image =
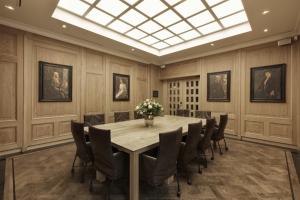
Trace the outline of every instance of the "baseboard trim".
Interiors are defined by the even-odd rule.
[[[260,144],[267,145],[275,147],[279,147],[291,150],[291,149],[294,150],[298,150],[299,148],[297,146],[288,144],[274,142],[262,140],[258,139],[250,138],[242,136],[241,135],[241,140],[255,143]]]
[[[291,192],[294,200],[296,200],[300,199],[300,185],[298,176],[296,170],[294,162],[292,155],[290,151],[286,151],[285,153],[286,157],[287,169],[288,169],[290,184],[291,188]]]

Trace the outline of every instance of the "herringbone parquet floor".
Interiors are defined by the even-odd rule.
[[[256,144],[233,140],[229,140],[229,151],[222,156],[216,153],[214,162],[209,160],[208,168],[203,170],[203,174],[198,174],[196,165],[192,168],[195,172],[192,187],[186,184],[185,179],[181,178],[182,192],[181,199],[188,200],[284,200],[292,200],[284,149],[280,149]],[[102,188],[101,184],[95,186],[95,194],[90,194],[88,187],[89,177],[86,178],[85,184],[79,183],[79,173],[77,169],[75,177],[71,177],[70,170],[75,150],[74,144],[70,144],[54,148],[15,157],[15,171],[16,193],[17,200],[81,200],[103,199],[101,194]],[[176,183],[172,183],[155,190],[146,186],[142,185],[140,193],[142,200],[159,199],[178,199],[176,196]],[[116,184],[113,191],[112,198],[117,200],[126,199],[126,196],[123,191],[127,189],[128,184],[120,182]]]

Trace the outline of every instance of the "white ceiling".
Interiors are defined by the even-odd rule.
[[[15,5],[17,0],[2,0],[0,3],[0,24],[8,25],[13,27],[22,29],[69,42],[113,54],[143,62],[158,64],[164,64],[219,52],[247,46],[268,41],[274,41],[286,37],[298,34],[299,26],[300,0],[243,0],[244,7],[251,25],[252,31],[247,33],[231,37],[214,42],[214,46],[207,44],[190,48],[159,57],[135,48],[135,51],[132,51],[133,46],[126,45],[72,25],[68,24],[66,29],[62,29],[63,22],[52,18],[51,16],[57,5],[58,0],[30,0],[22,1],[22,8],[16,7],[13,12],[3,6],[10,4]],[[263,10],[270,10],[270,14],[262,15]],[[268,32],[262,31],[267,28]],[[125,0],[129,2],[134,0]]]

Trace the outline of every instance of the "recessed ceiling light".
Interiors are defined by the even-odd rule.
[[[175,23],[179,21],[180,21],[181,18],[174,12],[171,10],[169,10],[165,12],[154,18],[154,20],[160,23],[161,25],[165,26],[165,27]]]
[[[147,21],[147,22],[139,26],[139,30],[140,29],[150,34],[159,30],[163,28],[158,24],[152,21]]]
[[[131,51],[135,51],[134,47],[133,49],[132,47]]]
[[[214,43],[211,43],[210,46],[214,46]]]
[[[145,21],[146,21],[147,18],[146,17],[135,10],[133,9],[130,10],[123,15],[122,14],[121,19],[130,24],[134,26],[135,26]]]
[[[85,13],[90,6],[90,5],[79,0],[71,0],[73,1],[67,0],[60,0],[58,4],[58,6],[71,12],[81,16]]]
[[[93,8],[86,16],[86,18],[91,20],[91,21],[95,22],[104,26],[106,25],[113,20],[113,17],[95,8]]]
[[[132,28],[131,26],[119,20],[115,20],[117,21],[112,22],[108,27],[118,32],[123,33],[124,33]]]
[[[264,32],[268,32],[268,29],[264,29]]]
[[[187,0],[183,2],[176,6],[175,7],[176,10],[184,17],[188,17],[192,15],[205,9],[206,8],[201,1],[202,0]]]
[[[198,28],[198,29],[201,33],[205,35],[205,34],[209,34],[210,33],[215,32],[222,29],[222,28],[217,22],[213,22],[213,23],[208,24]]]
[[[152,35],[161,40],[167,39],[165,38],[169,38],[173,36],[174,36],[171,32],[165,29],[164,29]]]
[[[271,11],[267,10],[264,10],[262,13],[262,15],[266,15]]]
[[[15,10],[15,8],[13,6],[9,5],[5,5],[4,7],[10,10]]]
[[[213,21],[215,21],[215,18],[211,15],[209,11],[205,11],[192,17],[187,20],[193,25],[193,26],[198,27]]]
[[[179,34],[187,31],[191,29],[192,29],[192,27],[184,21],[178,23],[174,25],[173,25],[168,28],[170,30],[176,34]]]
[[[241,0],[229,0],[216,6],[212,8],[213,11],[219,19],[220,18],[227,16],[236,12],[239,11],[243,10],[244,8],[242,3]]]
[[[125,35],[131,36],[130,37],[135,39],[138,40],[146,36],[147,34],[137,29],[134,29],[130,31]]]
[[[193,39],[200,36],[200,35],[197,31],[193,30],[186,32],[180,35],[180,37],[184,39],[184,40],[188,40]]]
[[[230,16],[222,19],[220,20],[223,25],[223,26],[227,28],[228,27],[242,23],[248,21],[247,15],[246,15],[245,11],[241,11],[243,12],[240,12],[236,14]]]
[[[155,43],[159,41],[159,40],[151,36],[147,36],[149,37],[146,37],[141,40],[140,41],[146,44],[150,45]]]
[[[153,45],[152,46],[158,49],[162,49],[168,47],[169,45],[163,42],[158,42],[160,43],[157,43]]]
[[[117,16],[122,13],[122,12],[128,8],[128,6],[122,2],[118,0],[101,0],[97,5],[97,7],[115,16]]]
[[[147,16],[152,17],[164,10],[167,9],[167,6],[159,0],[145,0],[141,2],[135,7],[143,13],[145,13]]]
[[[67,25],[63,24],[62,27],[62,28],[66,29],[64,28],[67,28]]]

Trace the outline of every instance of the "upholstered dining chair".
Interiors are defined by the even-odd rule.
[[[209,148],[211,151],[211,160],[214,160],[214,151],[211,144],[211,139],[214,129],[216,122],[215,118],[211,119],[207,119],[206,123],[206,127],[204,132],[204,136],[200,139],[200,141],[198,145],[198,158],[199,173],[202,173],[200,165],[204,165],[205,168],[207,168],[207,161],[206,156],[206,152]]]
[[[200,138],[200,134],[202,130],[202,122],[200,121],[201,122],[197,123],[188,124],[188,134],[186,140],[186,142],[181,142],[180,153],[179,151],[178,161],[178,165],[179,173],[181,173],[185,174],[187,179],[187,182],[190,186],[192,183],[192,179],[190,170],[188,168],[191,162],[197,158],[197,154],[198,146]]]
[[[157,156],[151,156],[146,154],[142,154],[141,157],[140,174],[141,180],[145,181],[149,185],[153,187],[158,187],[162,185],[166,179],[174,175],[176,176],[177,184],[177,195],[179,198],[181,193],[180,190],[180,186],[178,174],[177,169],[177,160],[179,152],[181,139],[182,135],[182,128],[172,131],[159,134],[159,150]]]
[[[74,171],[75,166],[76,158],[79,157],[82,163],[82,167],[83,167],[82,171],[81,180],[82,184],[84,181],[86,168],[89,163],[93,163],[94,160],[92,150],[90,144],[86,142],[86,139],[84,133],[84,123],[74,122],[76,121],[71,121],[71,130],[76,146],[76,152],[75,157],[73,162],[71,172],[73,176],[74,174],[75,169]]]
[[[179,109],[176,111],[176,115],[178,116],[189,117],[190,113],[190,110],[184,109]]]
[[[134,119],[142,119],[143,117],[144,116],[140,114],[136,111],[134,111]]]
[[[195,117],[197,118],[210,119],[211,117],[211,112],[209,111],[195,111]]]
[[[91,144],[94,156],[94,178],[91,179],[90,184],[90,192],[93,192],[93,183],[95,179],[96,175],[96,171],[100,171],[106,178],[107,190],[106,189],[105,199],[110,199],[110,191],[114,181],[124,178],[128,177],[128,157],[125,153],[118,151],[120,152],[113,153],[111,141],[111,134],[110,130],[97,129],[93,127],[89,127],[89,129]]]
[[[103,114],[85,114],[84,117],[84,122],[85,126],[91,126],[105,124],[105,115]]]
[[[130,119],[129,114],[129,112],[115,112],[114,115],[114,121],[117,122],[128,121]]]
[[[228,147],[225,139],[224,132],[228,122],[228,114],[224,115],[220,115],[220,120],[219,125],[215,126],[214,133],[213,131],[212,139],[214,143],[214,147],[216,150],[216,144],[218,144],[219,152],[221,156],[223,154],[219,141],[223,140],[225,145],[225,150],[228,151]]]

